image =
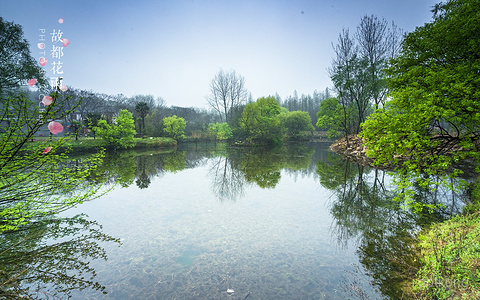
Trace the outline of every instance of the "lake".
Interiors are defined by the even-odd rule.
[[[100,259],[88,261],[97,274],[94,280],[105,286],[107,294],[89,289],[71,291],[73,299],[378,299],[398,297],[403,274],[413,271],[398,264],[398,257],[408,260],[413,234],[423,225],[459,212],[464,202],[458,200],[452,202],[447,193],[418,190],[418,195],[427,202],[446,203],[445,207],[432,214],[411,214],[395,201],[390,178],[381,171],[349,163],[330,151],[328,143],[288,144],[282,149],[234,148],[221,144],[184,144],[175,151],[124,152],[107,158],[104,166],[99,170],[107,184],[117,182],[117,187],[100,198],[83,204],[67,212],[64,216],[74,216],[81,213],[103,226],[102,232],[120,240],[121,244],[107,241],[98,242],[108,257],[107,261]]]

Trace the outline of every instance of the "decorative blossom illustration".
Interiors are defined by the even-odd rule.
[[[61,18],[57,21],[61,24],[63,24],[64,20],[65,19]]]
[[[42,42],[38,43],[37,46],[38,48],[43,50],[45,48],[45,44]]]
[[[42,103],[46,106],[50,105],[52,103],[53,99],[51,96],[44,96],[42,100]]]
[[[49,123],[47,127],[48,127],[49,131],[53,134],[57,134],[63,131],[63,127],[60,123],[53,121]]]
[[[68,39],[67,38],[63,38],[62,40],[61,38],[61,41],[64,47],[67,47],[70,43]]]
[[[66,85],[62,85],[61,87],[61,91],[65,92],[66,90],[67,92],[68,88]]]
[[[39,60],[39,63],[42,67],[46,65],[47,63],[47,59],[45,57],[41,57]]]
[[[52,147],[46,147],[42,153],[43,154],[45,154],[51,151]]]
[[[28,85],[31,87],[32,87],[36,84],[37,80],[38,79],[31,79],[27,81]]]

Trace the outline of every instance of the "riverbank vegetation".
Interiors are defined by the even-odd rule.
[[[478,298],[479,282],[479,246],[480,240],[478,232],[478,182],[463,181],[460,176],[465,170],[461,167],[466,163],[474,168],[477,177],[479,170],[478,161],[480,154],[479,100],[480,96],[480,37],[480,0],[452,0],[436,5],[433,11],[433,21],[405,35],[398,53],[381,70],[373,69],[369,72],[369,60],[360,61],[354,51],[355,40],[349,37],[348,31],[343,31],[340,35],[331,76],[336,88],[337,96],[324,105],[319,113],[318,126],[328,127],[330,134],[340,133],[344,136],[343,142],[336,145],[338,151],[348,155],[369,157],[365,161],[376,166],[393,170],[401,201],[409,208],[416,211],[433,210],[433,206],[417,201],[412,188],[417,185],[425,187],[432,186],[435,191],[441,185],[458,192],[472,190],[471,198],[472,204],[466,207],[464,214],[442,223],[430,225],[420,233],[417,248],[421,267],[412,280],[415,297],[422,299],[469,299]],[[361,38],[363,25],[361,24],[354,38]],[[388,93],[376,93],[375,86],[384,88]],[[460,183],[454,187],[451,183],[454,179]],[[361,39],[358,44],[361,50],[363,45]],[[375,95],[385,95],[382,99]],[[373,74],[381,75],[376,79]]]

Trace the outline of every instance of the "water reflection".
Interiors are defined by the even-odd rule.
[[[346,299],[339,291],[340,277],[345,276],[343,287],[354,299],[375,295],[364,282],[371,279],[385,297],[393,299],[409,298],[404,292],[405,279],[416,272],[418,266],[413,254],[414,233],[426,225],[457,213],[462,205],[461,196],[442,190],[433,190],[414,185],[415,199],[426,204],[445,204],[431,213],[426,210],[414,214],[395,201],[390,177],[382,171],[351,163],[328,151],[328,144],[295,144],[276,149],[254,148],[233,148],[222,144],[186,145],[176,151],[124,152],[108,159],[92,180],[119,183],[122,187],[87,208],[113,233],[125,239],[124,246],[113,254],[113,261],[98,268],[108,283],[109,297],[116,299],[149,298],[199,298],[222,299],[228,296],[225,291],[233,287],[236,292],[231,298],[246,298],[277,299],[282,298],[325,299]],[[359,263],[357,274],[351,266],[352,261]]]
[[[149,187],[153,177],[161,177],[166,173],[175,173],[188,168],[194,168],[204,164],[208,158],[215,161],[210,170],[208,179],[211,183],[212,190],[220,201],[235,201],[244,195],[244,185],[255,184],[262,188],[275,188],[281,177],[281,171],[286,170],[291,174],[312,174],[315,170],[311,168],[312,158],[315,151],[313,147],[301,144],[278,148],[237,148],[229,147],[225,144],[213,144],[202,148],[196,147],[194,152],[187,149],[160,151],[126,151],[107,155],[104,163],[90,179],[107,184],[118,184],[123,187],[127,187],[135,183],[141,190]]]
[[[14,232],[4,232],[0,237],[0,298],[7,299],[27,298],[32,299],[44,299],[69,297],[73,290],[93,289],[103,291],[104,287],[99,283],[95,281],[96,273],[90,262],[96,259],[107,260],[107,255],[100,243],[107,242],[120,244],[118,240],[102,232],[102,228],[97,222],[88,220],[85,215],[78,215],[73,217],[52,219],[39,221]]]
[[[395,196],[394,187],[390,185],[391,178],[382,171],[346,161],[341,159],[337,155],[329,154],[327,159],[318,161],[317,168],[322,186],[334,191],[335,198],[330,209],[335,221],[334,227],[339,241],[343,246],[347,246],[347,241],[356,241],[360,262],[384,296],[394,299],[409,299],[414,295],[408,294],[409,289],[405,287],[406,280],[417,272],[419,265],[415,258],[413,245],[416,241],[415,234],[418,230],[427,225],[442,220],[460,212],[463,202],[457,200],[465,198],[445,189],[433,189],[434,186],[422,187],[417,184],[413,185],[414,199],[419,202],[431,207],[437,207],[430,212],[426,208],[419,212],[415,213],[402,207],[402,203],[393,200]]]

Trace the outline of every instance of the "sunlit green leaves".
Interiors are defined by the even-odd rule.
[[[272,143],[273,144],[280,143],[283,141],[284,129],[281,125],[279,116],[281,109],[281,107],[274,97],[263,97],[254,102],[247,104],[243,112],[239,122],[239,128],[241,135],[245,137],[247,141],[254,142]]]
[[[118,116],[113,124],[108,124],[106,120],[98,120],[98,126],[94,127],[96,134],[105,140],[107,144],[115,149],[132,147],[135,145],[134,138],[136,132],[132,113],[127,110],[121,110]]]
[[[163,121],[163,127],[164,125],[163,131],[165,132],[167,136],[172,138],[176,140],[185,138],[185,131],[186,123],[185,119],[178,117],[175,115],[173,116],[164,118]]]
[[[0,124],[2,124],[0,138],[0,232],[12,230],[29,223],[33,219],[37,219],[57,213],[93,197],[98,190],[100,186],[88,183],[86,179],[101,161],[102,153],[81,160],[75,165],[68,163],[66,154],[57,154],[58,148],[64,143],[63,139],[41,143],[31,144],[31,140],[42,125],[53,119],[61,118],[63,113],[58,103],[62,101],[60,93],[52,93],[53,103],[41,111],[29,100],[22,96],[11,98],[3,99],[3,105],[0,110]],[[47,146],[52,148],[50,152],[42,153]]]
[[[478,112],[480,108],[480,43],[479,0],[459,1],[456,0],[437,6],[437,14],[433,22],[424,25],[406,36],[403,45],[402,54],[392,61],[391,67],[387,71],[391,99],[383,109],[379,110],[364,123],[362,135],[368,148],[368,155],[375,158],[379,165],[394,164],[402,175],[411,178],[421,178],[422,174],[437,174],[443,176],[456,176],[460,171],[452,163],[466,159],[478,160],[480,156],[478,145],[480,136],[480,121]],[[402,164],[395,158],[403,158]]]

